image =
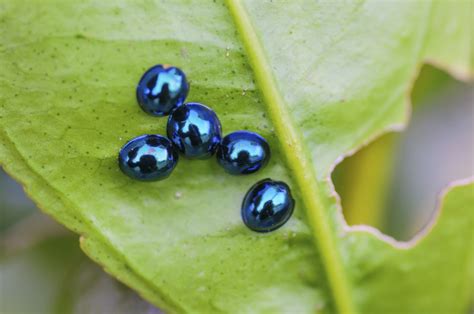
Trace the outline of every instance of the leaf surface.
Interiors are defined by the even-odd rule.
[[[328,178],[335,160],[390,128],[401,127],[407,120],[406,96],[421,63],[426,60],[440,64],[460,78],[469,77],[469,2],[330,2],[230,1],[226,4],[195,1],[141,2],[3,1],[0,5],[0,81],[0,160],[4,168],[24,184],[29,194],[47,213],[82,236],[81,247],[108,271],[160,307],[171,312],[353,312],[463,310],[469,297],[467,267],[472,250],[464,249],[472,224],[472,185],[460,186],[448,194],[440,225],[412,250],[396,248],[371,233],[346,229]],[[145,115],[136,104],[133,90],[144,69],[159,62],[179,66],[187,73],[192,85],[188,101],[203,102],[216,110],[226,133],[241,129],[257,131],[268,139],[273,152],[270,164],[258,174],[239,178],[225,174],[214,160],[189,161],[182,158],[169,180],[152,183],[133,182],[119,172],[116,160],[118,150],[128,138],[147,133],[164,133],[166,120]],[[240,202],[248,188],[257,180],[268,177],[289,182],[298,202],[293,218],[280,230],[264,235],[252,233],[240,222]]]

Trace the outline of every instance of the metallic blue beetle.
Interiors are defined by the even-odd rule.
[[[179,68],[162,65],[156,65],[147,70],[140,80],[136,90],[137,101],[143,110],[151,115],[160,116],[164,116],[170,114],[172,110],[182,105],[189,91],[189,86],[185,74]]]
[[[221,124],[216,114],[210,108],[198,103],[187,103],[173,111],[168,119],[167,128],[167,133],[168,137],[185,157],[191,158],[202,159],[208,158],[215,153],[221,140]]]
[[[171,142],[165,137],[158,135],[142,135],[131,140],[124,145],[120,151],[118,159],[119,166],[123,173],[132,178],[143,181],[153,181],[165,179],[169,176],[177,164],[178,160],[178,153],[174,148]]]
[[[269,179],[265,179],[254,184],[247,193],[243,201],[241,211],[242,218],[246,226],[252,230],[258,232],[268,232],[279,228],[286,223],[293,213],[295,202],[291,194],[290,189],[286,183]]]
[[[270,148],[267,142],[263,137],[256,133],[247,131],[236,131],[225,136],[222,141],[217,152],[217,158],[218,162],[228,173],[237,175],[242,174],[248,174],[253,173],[264,167],[268,162],[270,158]]]

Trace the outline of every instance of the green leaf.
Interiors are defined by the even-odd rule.
[[[372,230],[350,230],[343,221],[328,178],[336,160],[381,133],[404,125],[407,115],[406,96],[422,62],[427,60],[440,65],[462,79],[471,75],[469,48],[469,2],[328,2],[230,1],[226,4],[196,1],[144,2],[1,1],[0,159],[5,169],[25,185],[28,193],[45,211],[82,236],[82,248],[106,270],[141,293],[148,300],[170,312],[347,312],[463,312],[469,299],[467,268],[472,250],[466,250],[462,241],[469,237],[472,220],[472,184],[457,188],[449,194],[438,227],[415,247],[408,249],[388,243]],[[181,66],[193,83],[188,100],[202,102],[214,108],[223,123],[225,133],[239,129],[256,130],[269,140],[273,153],[269,166],[255,175],[240,177],[227,176],[214,160],[194,161],[181,159],[175,172],[165,181],[150,183],[133,182],[121,174],[116,164],[116,154],[127,138],[146,133],[164,133],[165,119],[153,118],[140,111],[134,98],[134,87],[144,69],[159,62]],[[253,183],[266,176],[289,182],[296,196],[297,207],[294,215],[284,227],[267,235],[256,234],[244,228],[239,215],[241,199]]]

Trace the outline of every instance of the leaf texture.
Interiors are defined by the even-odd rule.
[[[63,224],[82,235],[81,246],[88,255],[149,300],[169,312],[301,312],[431,312],[435,311],[463,312],[469,299],[467,268],[473,252],[464,248],[472,228],[472,183],[455,187],[443,202],[444,207],[436,229],[411,249],[394,246],[372,232],[349,230],[344,223],[329,178],[335,160],[387,130],[404,126],[408,115],[407,94],[422,62],[437,63],[461,79],[471,76],[469,48],[469,2],[392,2],[231,1],[227,3],[192,1],[121,1],[115,2],[83,1],[3,1],[0,5],[0,82],[0,161],[5,169],[20,181],[41,208]],[[241,129],[257,131],[268,139],[273,151],[271,163],[258,174],[239,178],[225,174],[214,160],[192,161],[181,159],[174,173],[165,181],[146,183],[132,181],[120,173],[115,156],[128,138],[147,133],[164,133],[166,120],[147,116],[137,107],[133,89],[144,70],[157,62],[180,66],[192,82],[188,101],[199,101],[213,108],[221,119],[225,133]],[[250,232],[242,223],[239,215],[241,199],[253,182],[268,177],[289,182],[298,203],[293,217],[282,229],[263,235]]]

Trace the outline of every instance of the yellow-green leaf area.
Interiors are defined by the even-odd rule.
[[[468,304],[466,265],[471,257],[463,245],[472,225],[472,185],[459,186],[447,195],[438,225],[426,238],[410,249],[396,248],[370,233],[346,230],[330,185],[326,180],[336,159],[391,127],[402,125],[408,115],[405,97],[421,63],[430,59],[462,78],[469,76],[468,3],[408,2],[382,3],[378,2],[242,1],[217,2],[187,1],[1,1],[0,10],[0,162],[6,170],[24,184],[27,191],[43,210],[82,236],[81,247],[106,270],[139,292],[142,296],[168,312],[231,313],[282,313],[410,311],[429,312],[441,308],[460,313]],[[261,173],[236,178],[225,173],[214,160],[192,161],[182,158],[169,180],[151,183],[134,182],[119,172],[116,156],[123,143],[134,136],[149,133],[164,134],[166,120],[145,115],[136,104],[135,87],[142,73],[157,62],[181,66],[192,83],[188,101],[202,102],[214,109],[222,121],[224,133],[242,129],[257,131],[267,138],[273,151],[271,162]],[[259,179],[269,177],[288,182],[296,198],[295,214],[283,228],[268,234],[255,234],[244,226],[240,217],[240,203],[248,188]],[[437,279],[443,285],[427,284]],[[285,135],[284,124],[291,132]]]

